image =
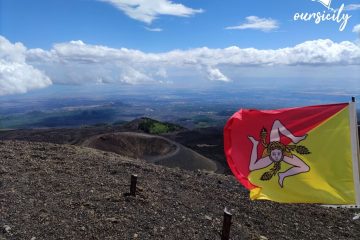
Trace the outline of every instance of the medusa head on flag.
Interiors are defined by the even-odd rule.
[[[261,176],[261,180],[266,181],[270,180],[273,176],[278,175],[278,182],[281,187],[283,187],[284,181],[285,178],[291,176],[310,171],[309,166],[300,158],[292,153],[293,150],[300,154],[310,154],[309,150],[305,146],[297,145],[300,142],[305,139],[307,135],[298,137],[293,135],[279,120],[275,120],[272,126],[269,143],[266,143],[267,131],[264,127],[260,133],[260,141],[264,148],[262,156],[258,159],[257,149],[260,142],[252,136],[248,136],[248,137],[252,144],[252,149],[250,159],[249,170],[252,171],[265,168],[272,164],[274,164],[272,168]],[[280,141],[280,134],[290,138],[293,144],[285,144]],[[282,160],[283,161],[293,166],[284,172],[280,172]]]

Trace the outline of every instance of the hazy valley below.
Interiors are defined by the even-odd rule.
[[[61,127],[78,127],[90,125],[109,124],[122,124],[137,118],[146,117],[178,124],[189,129],[208,127],[222,127],[230,116],[241,108],[272,109],[344,102],[350,101],[352,96],[360,97],[358,88],[351,92],[339,89],[330,88],[326,91],[318,92],[313,88],[306,90],[298,91],[296,87],[290,87],[277,89],[276,83],[273,87],[254,88],[252,85],[236,86],[232,89],[223,86],[200,90],[167,89],[152,87],[142,91],[138,89],[132,90],[125,88],[115,90],[108,87],[100,88],[99,92],[92,94],[86,89],[71,90],[54,88],[53,92],[44,95],[41,91],[21,96],[1,98],[0,115],[0,129],[38,128]],[[360,111],[360,106],[358,105],[358,116]]]

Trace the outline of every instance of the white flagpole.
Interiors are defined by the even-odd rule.
[[[359,208],[360,204],[360,181],[359,160],[359,139],[358,132],[357,119],[356,106],[355,97],[352,97],[352,101],[351,101],[349,106],[350,108],[350,124],[352,152],[353,174],[355,190],[356,204]]]

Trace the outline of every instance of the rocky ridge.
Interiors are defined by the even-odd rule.
[[[222,225],[223,210],[226,206],[234,216],[231,231],[231,239],[360,239],[360,220],[351,220],[359,211],[355,209],[328,209],[316,205],[294,204],[280,204],[267,201],[250,201],[246,190],[233,177],[206,172],[175,169],[150,164],[143,161],[122,157],[116,154],[78,146],[16,141],[0,141],[0,239],[176,239],[219,239]],[[131,174],[138,174],[137,196],[129,196],[129,182]]]

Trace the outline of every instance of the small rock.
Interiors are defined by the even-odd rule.
[[[211,222],[212,218],[212,217],[205,215],[205,219],[208,220],[210,220]]]
[[[83,225],[80,229],[83,231],[87,230],[86,229]]]
[[[136,232],[134,235],[134,238],[138,238],[138,234]]]
[[[1,166],[0,169],[0,174],[4,174],[9,172],[4,168],[6,167]]]
[[[36,237],[33,237],[29,240],[36,240]]]
[[[114,217],[110,217],[112,218],[107,218],[106,220],[111,222],[113,223],[117,223],[120,221]]]
[[[268,240],[268,238],[264,236],[260,235],[259,240]]]
[[[9,233],[11,229],[11,227],[7,225],[4,225],[3,228],[3,232],[5,233]]]

